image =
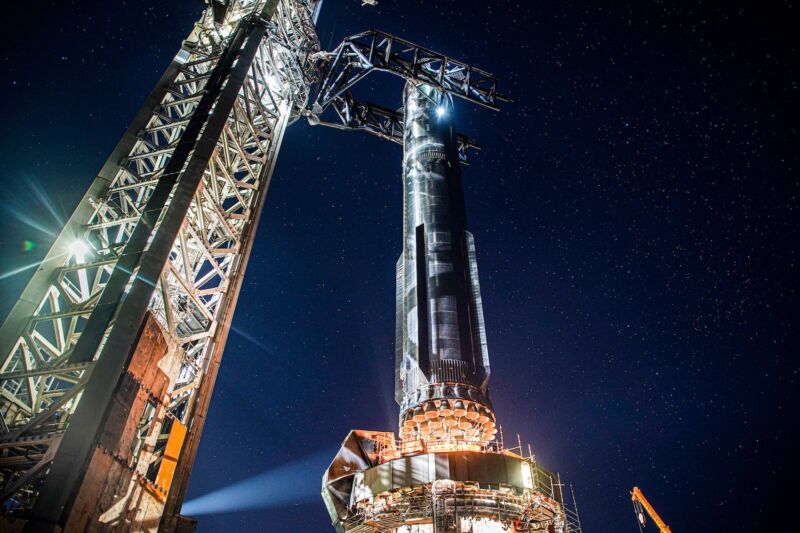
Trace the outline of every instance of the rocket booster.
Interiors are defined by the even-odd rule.
[[[408,82],[404,91],[405,117],[403,171],[404,212],[403,252],[397,264],[396,314],[396,400],[401,406],[400,423],[406,437],[462,439],[481,441],[492,431],[494,418],[488,396],[489,364],[473,236],[468,230],[456,136],[454,131],[452,97],[429,86]],[[454,410],[466,421],[465,411],[469,411],[473,420],[478,418],[492,420],[487,432],[479,424],[445,431],[445,420]]]

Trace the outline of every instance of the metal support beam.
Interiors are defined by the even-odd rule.
[[[362,103],[354,100],[351,91],[347,92],[334,98],[330,104],[339,118],[339,122],[334,122],[319,120],[318,117],[309,115],[310,124],[318,124],[337,129],[359,131],[363,131],[403,146],[404,116],[403,109],[395,111],[368,102]],[[468,163],[467,150],[479,151],[481,147],[463,134],[457,134],[459,160],[463,165]]]
[[[373,71],[387,72],[403,78],[412,86],[433,88],[440,93],[446,93],[495,110],[498,102],[508,100],[497,93],[497,78],[490,73],[383,32],[372,30],[346,38],[334,51],[317,54],[320,81],[316,89],[314,100],[305,113],[310,123],[342,129],[361,130],[399,144],[403,144],[404,109],[395,111],[370,103],[360,103],[353,97],[352,88]],[[467,149],[480,150],[479,146],[462,134],[457,134],[458,159],[462,163],[467,163]],[[333,108],[339,121],[326,120],[322,118],[328,108]]]
[[[497,111],[497,102],[508,100],[497,93],[497,78],[492,74],[405,40],[377,30],[371,30],[346,38],[334,51],[322,55],[321,59],[325,64],[321,67],[322,75],[311,110],[324,109],[331,104],[336,96],[343,94],[372,71],[381,71],[400,76],[414,85],[425,85]]]

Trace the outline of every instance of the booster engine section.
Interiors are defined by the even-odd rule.
[[[482,443],[490,441],[496,433],[494,416],[488,396],[489,365],[473,237],[468,231],[458,156],[458,140],[453,126],[452,97],[430,86],[409,81],[404,90],[405,117],[403,170],[404,212],[403,252],[397,264],[396,341],[396,401],[401,405],[400,424],[401,438],[440,442],[452,441]]]

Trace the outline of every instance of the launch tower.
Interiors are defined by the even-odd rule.
[[[0,531],[186,531],[194,526],[180,511],[256,230],[285,129],[305,111],[316,72],[313,56],[320,51],[315,23],[321,0],[207,0],[207,7],[96,177],[45,257],[0,328]]]
[[[401,407],[399,440],[390,432],[352,431],[323,478],[323,497],[338,531],[493,531],[513,526],[520,531],[573,531],[557,477],[518,450],[509,450],[496,441],[495,417],[488,395],[489,368],[473,239],[467,228],[459,165],[476,145],[452,128],[453,97],[497,109],[496,78],[487,72],[380,31],[368,31],[344,39],[334,51],[321,51],[315,25],[321,0],[206,0],[205,10],[52,245],[0,329],[0,528],[4,531],[191,531],[194,521],[179,515],[252,245],[286,127],[302,116],[312,123],[364,131],[403,145],[404,245],[397,266],[396,398]],[[351,88],[375,70],[392,73],[405,79],[404,106],[398,111],[355,100]]]

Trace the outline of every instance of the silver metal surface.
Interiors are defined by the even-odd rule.
[[[313,126],[318,124],[338,129],[363,131],[398,144],[403,145],[404,117],[404,110],[393,111],[375,104],[357,102],[349,91],[344,94],[332,100],[330,105],[335,110],[338,120],[332,121],[322,120],[318,114],[308,114],[308,120]],[[468,150],[480,151],[480,146],[463,134],[457,134],[459,161],[464,164],[468,163],[467,154]]]
[[[321,78],[306,116],[311,124],[322,124],[336,128],[364,131],[404,146],[403,171],[404,203],[404,250],[397,264],[395,372],[395,399],[401,406],[401,425],[410,415],[410,409],[433,400],[447,412],[450,404],[442,404],[440,399],[462,399],[489,408],[488,389],[489,363],[473,238],[467,229],[459,162],[466,162],[466,149],[479,147],[466,137],[454,132],[452,124],[453,96],[496,110],[498,102],[507,100],[498,94],[496,76],[387,33],[371,30],[344,39],[334,51],[317,54]],[[405,78],[404,107],[396,112],[371,103],[360,103],[353,95],[353,88],[369,74],[377,71],[390,73]],[[471,439],[484,439],[483,430],[476,425],[470,429]],[[336,120],[323,119],[327,109],[335,110]]]
[[[396,399],[404,411],[410,409],[429,399],[416,393],[420,388],[435,383],[458,383],[472,386],[486,393],[489,370],[473,240],[468,232],[457,151],[457,142],[454,132],[452,98],[430,86],[408,82],[404,91],[405,115],[403,173],[404,207],[403,251],[398,268],[398,279],[402,286],[397,295],[403,300],[396,305],[399,313],[396,344],[398,348]],[[455,387],[449,387],[450,392],[443,397],[469,399]]]

